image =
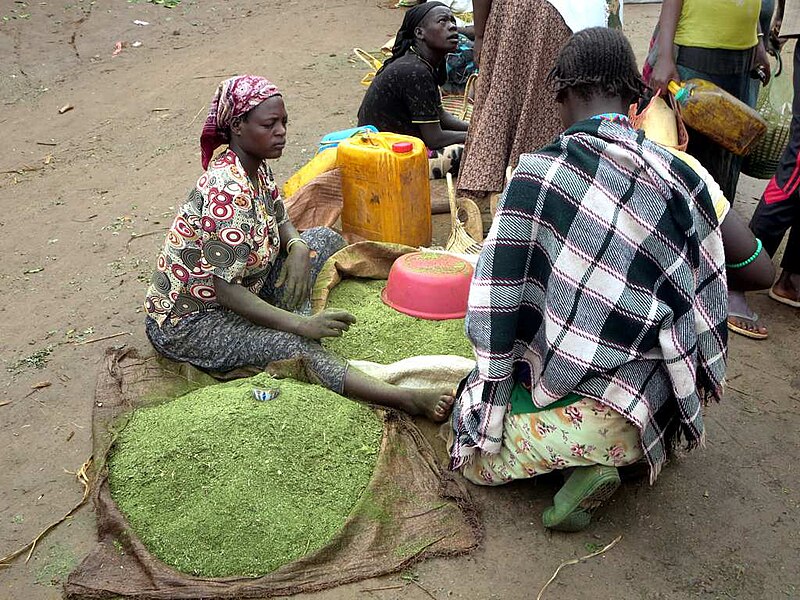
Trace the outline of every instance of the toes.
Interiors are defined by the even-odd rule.
[[[452,396],[442,396],[439,401],[438,401],[434,410],[434,416],[439,420],[443,420],[447,418],[452,410],[453,405],[455,400]]]
[[[733,326],[752,332],[757,333],[766,333],[766,327],[758,324],[758,323],[751,320],[740,319],[734,318],[730,318],[729,321]]]

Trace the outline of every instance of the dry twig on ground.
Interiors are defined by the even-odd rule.
[[[542,588],[538,594],[535,600],[541,600],[545,591],[549,586],[557,577],[562,568],[570,565],[574,565],[589,559],[603,554],[609,550],[614,546],[622,539],[622,535],[620,535],[611,542],[601,549],[597,551],[582,557],[576,559],[572,559],[561,563],[557,568],[551,577]]]
[[[60,519],[43,529],[32,541],[15,551],[1,558],[0,559],[0,568],[10,567],[10,562],[28,550],[25,562],[29,561],[39,541],[51,531],[74,514],[87,501],[91,488],[88,473],[93,461],[93,457],[90,457],[74,475],[84,487],[83,495],[80,501]]]

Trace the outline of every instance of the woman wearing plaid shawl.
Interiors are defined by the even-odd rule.
[[[566,468],[575,468],[542,517],[545,527],[573,532],[589,525],[592,511],[615,491],[620,482],[617,468],[645,459],[653,482],[665,462],[670,446],[683,436],[690,447],[704,443],[703,403],[721,397],[725,370],[727,334],[726,259],[737,268],[728,278],[739,287],[763,285],[771,276],[751,234],[736,216],[727,217],[725,242],[706,184],[686,163],[644,137],[623,114],[643,89],[631,47],[620,31],[595,27],[575,34],[565,45],[551,74],[566,131],[556,141],[533,154],[524,154],[500,205],[478,262],[470,293],[466,329],[475,349],[478,365],[461,384],[452,417],[451,465],[476,484],[493,485]]]

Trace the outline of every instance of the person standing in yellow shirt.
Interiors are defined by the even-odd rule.
[[[663,0],[657,37],[648,60],[652,70],[645,69],[651,89],[666,92],[668,82],[697,78],[711,81],[746,103],[751,102],[751,76],[758,74],[766,82],[769,77],[769,63],[759,24],[761,0]],[[729,200],[734,201],[742,159],[726,150],[698,132],[690,130],[690,142],[687,151],[700,161],[718,183]]]
[[[644,72],[645,78],[652,89],[667,93],[668,82],[699,78],[712,82],[747,104],[754,105],[757,97],[752,78],[760,78],[763,84],[769,81],[770,67],[759,19],[762,6],[762,0],[663,0],[659,23]],[[688,153],[696,158],[708,171],[732,204],[734,200],[743,158],[723,148],[697,131],[687,128],[689,132]],[[766,338],[766,330],[757,323],[758,316],[749,309],[742,293],[730,292],[728,328],[749,337]]]

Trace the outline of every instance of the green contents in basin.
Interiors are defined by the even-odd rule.
[[[109,462],[109,480],[112,496],[147,549],[164,562],[190,575],[210,577],[262,575],[326,545],[341,529],[355,504],[359,501],[375,469],[384,425],[371,409],[318,386],[262,376],[204,388],[161,405],[136,411],[120,434]],[[253,400],[253,388],[280,388],[279,397],[266,403]]]
[[[355,360],[365,360],[387,364],[417,355],[456,355],[474,359],[471,345],[465,334],[463,319],[436,321],[420,319],[403,314],[384,304],[379,295],[386,284],[385,280],[345,279],[331,290],[327,307],[344,309],[356,315],[357,321],[342,337],[325,339],[324,344],[326,348],[348,359]]]

